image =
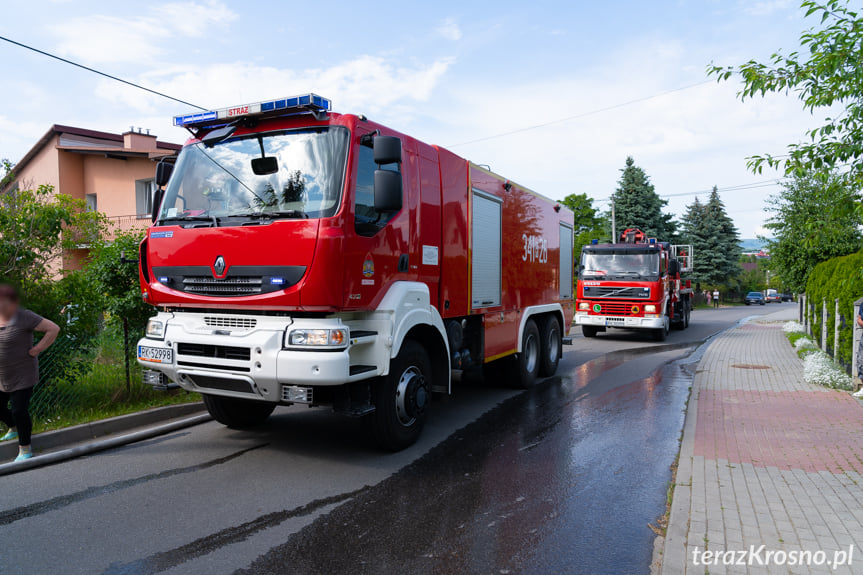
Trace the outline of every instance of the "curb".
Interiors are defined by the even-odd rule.
[[[34,457],[23,461],[0,464],[0,476],[8,475],[14,473],[49,465],[97,452],[152,438],[181,429],[210,421],[212,417],[208,414],[201,414],[170,423],[123,435],[109,438]]]
[[[52,449],[90,440],[103,438],[108,435],[119,433],[173,419],[203,412],[205,408],[201,402],[165,406],[77,425],[57,430],[44,432],[33,436],[32,443],[38,450]],[[18,445],[16,441],[0,443],[0,460],[12,459],[18,454]]]

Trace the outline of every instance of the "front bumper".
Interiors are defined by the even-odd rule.
[[[575,325],[581,325],[603,327],[616,327],[636,329],[659,329],[664,328],[664,321],[663,317],[650,318],[646,317],[612,316],[582,314],[576,313],[575,318]]]
[[[339,318],[294,318],[267,316],[229,316],[193,313],[171,314],[164,313],[157,316],[166,323],[164,339],[142,338],[138,343],[138,362],[144,369],[159,371],[186,390],[225,396],[285,403],[286,388],[298,387],[335,386],[380,375],[378,366],[364,366],[365,370],[351,370],[351,345],[373,345],[375,338],[351,339],[348,346],[339,349],[321,348],[297,349],[284,347],[285,331],[297,329],[328,329],[346,327]],[[165,363],[150,361],[141,357],[140,346],[173,350],[171,361]]]

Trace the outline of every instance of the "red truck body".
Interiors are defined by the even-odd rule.
[[[451,371],[470,369],[508,357],[524,386],[556,367],[573,315],[572,213],[564,207],[441,148],[427,144],[356,115],[334,114],[325,106],[297,106],[291,114],[266,113],[267,102],[239,108],[253,111],[223,118],[213,111],[198,121],[174,120],[195,132],[178,159],[165,193],[159,193],[154,222],[141,246],[141,285],[146,300],[163,310],[148,326],[148,335],[139,342],[139,358],[150,382],[161,386],[170,381],[203,394],[212,414],[229,425],[260,420],[277,403],[329,404],[351,415],[368,415],[383,446],[401,448],[415,440],[425,416],[430,391],[450,392]],[[395,144],[397,152],[388,164],[378,162],[379,150]],[[239,150],[255,149],[262,158],[252,158],[252,173]],[[388,191],[398,190],[397,204],[379,209]],[[230,209],[238,197],[251,199],[240,211]],[[207,140],[221,128],[230,132],[226,138]]]
[[[584,337],[593,337],[610,327],[648,331],[658,340],[664,340],[672,326],[684,329],[688,327],[692,304],[691,282],[682,278],[682,274],[692,269],[692,246],[672,245],[649,238],[638,229],[627,229],[621,235],[620,242],[611,244],[592,243],[583,247],[576,292],[576,325],[581,325]]]

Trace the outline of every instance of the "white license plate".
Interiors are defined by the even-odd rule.
[[[143,346],[138,346],[138,357],[140,360],[160,363],[173,363],[173,350],[168,348],[159,348]]]

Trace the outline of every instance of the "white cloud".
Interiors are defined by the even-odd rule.
[[[768,16],[785,9],[791,4],[791,0],[763,0],[754,2],[746,1],[743,4],[745,13],[752,16]]]
[[[457,41],[462,38],[462,32],[456,21],[452,18],[446,18],[436,29],[437,33],[448,40]]]
[[[162,46],[167,42],[176,41],[177,37],[200,37],[214,26],[226,24],[236,18],[236,14],[227,8],[223,3],[216,0],[210,0],[205,3],[186,2],[168,3],[152,7],[146,14],[129,18],[96,14],[74,18],[59,25],[54,25],[48,28],[59,40],[57,50],[63,55],[89,63],[110,63],[139,62],[163,55],[166,51]]]
[[[321,69],[298,70],[261,66],[244,62],[217,64],[201,68],[175,68],[141,76],[138,81],[157,90],[208,108],[221,107],[282,96],[314,92],[333,99],[337,110],[376,114],[386,111],[389,117],[410,115],[417,104],[427,101],[453,62],[448,59],[438,59],[430,63],[411,66],[399,65],[383,58],[365,55]],[[109,101],[122,101],[141,114],[151,114],[164,109],[164,100],[153,95],[103,79],[96,90],[97,96]],[[185,112],[181,105],[177,105],[176,113]]]

